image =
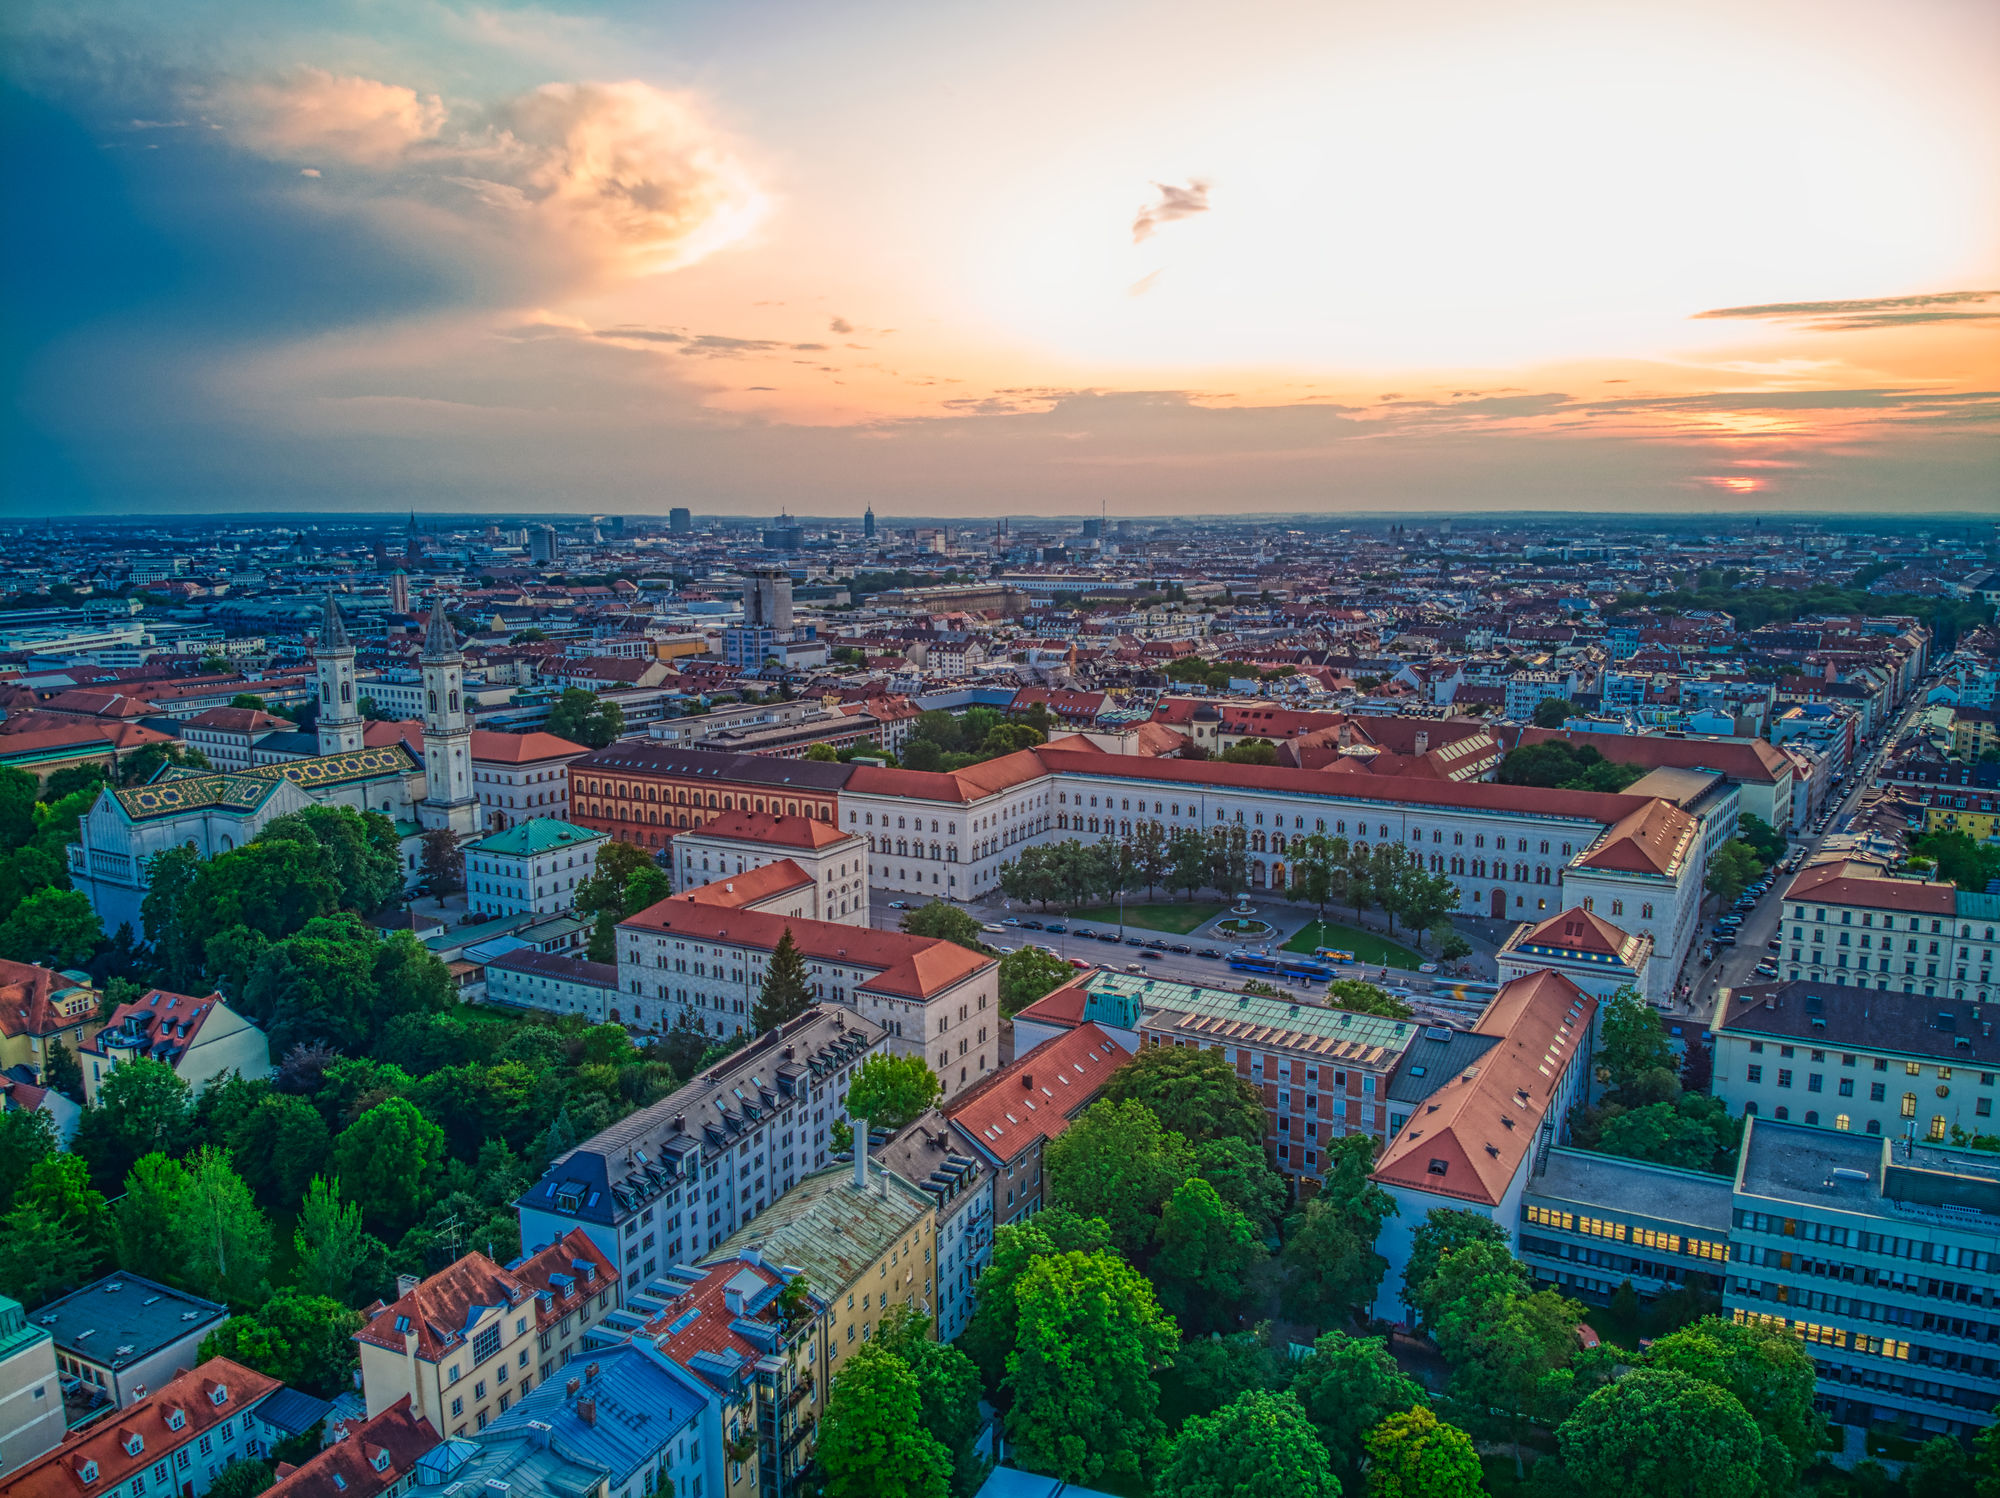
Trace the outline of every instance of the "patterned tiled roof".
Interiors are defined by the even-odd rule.
[[[168,765],[154,781],[142,787],[120,789],[112,793],[128,817],[139,820],[212,807],[248,811],[262,804],[282,779],[307,789],[414,772],[417,764],[400,743],[328,755],[317,756],[218,774]]]

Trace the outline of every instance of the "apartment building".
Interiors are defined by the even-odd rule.
[[[950,1096],[994,1069],[999,1057],[998,961],[947,941],[711,903],[718,891],[713,885],[659,902],[620,923],[617,948],[621,995],[638,1012],[642,1004],[664,1010],[669,1026],[684,1018],[717,1035],[740,1034],[748,1028],[773,953],[787,932],[805,960],[814,997],[843,1007],[886,1032],[888,1051],[925,1058]],[[753,883],[783,866],[771,865],[719,885]]]
[[[41,1079],[50,1049],[58,1042],[77,1055],[102,1026],[98,1018],[99,994],[88,974],[79,971],[59,970],[0,958],[0,1072],[24,1065],[35,1078]]]
[[[1790,826],[1790,762],[1776,746],[1758,739],[1724,738],[1682,734],[1625,735],[1530,728],[1503,731],[1503,745],[1510,748],[1559,739],[1577,748],[1593,747],[1607,759],[1650,769],[1672,767],[1720,772],[1739,786],[1742,813],[1754,815],[1781,831]]]
[[[1881,864],[1857,858],[1836,858],[1801,869],[1784,893],[1780,953],[1786,978],[1839,983],[1908,995],[1988,1002],[2000,997],[1993,954],[2000,945],[2000,897],[1961,891],[1949,883],[1891,875]]]
[[[79,1054],[87,1104],[95,1104],[104,1080],[120,1062],[142,1056],[168,1065],[198,1097],[209,1085],[235,1072],[249,1079],[262,1079],[272,1072],[268,1038],[263,1031],[224,1002],[218,992],[202,998],[155,989],[134,1003],[120,1005]]]
[[[636,1343],[591,1350],[562,1365],[558,1374],[542,1381],[489,1427],[495,1441],[516,1434],[551,1444],[571,1459],[603,1472],[607,1494],[676,1498],[711,1470],[703,1452],[704,1414],[710,1403],[709,1391],[671,1365],[650,1346]]]
[[[587,747],[545,732],[513,733],[475,729],[470,737],[474,787],[482,810],[482,830],[503,831],[527,817],[569,819],[569,764],[591,752]]]
[[[51,1335],[61,1376],[76,1380],[84,1403],[101,1402],[123,1408],[166,1386],[176,1373],[195,1364],[201,1341],[231,1319],[227,1307],[126,1272],[107,1276],[35,1310],[32,1323]]]
[[[59,1445],[66,1435],[66,1417],[53,1340],[48,1330],[31,1322],[19,1302],[0,1295],[0,1478]]]
[[[370,1305],[354,1338],[359,1345],[363,1386],[370,1419],[406,1398],[414,1414],[450,1437],[480,1431],[552,1373],[592,1326],[622,1303],[621,1286],[612,1260],[584,1233],[572,1229],[506,1269],[474,1252],[425,1280],[402,1277],[395,1301]]]
[[[869,926],[868,843],[858,834],[842,832],[834,823],[808,817],[740,810],[721,813],[700,828],[674,834],[672,858],[676,881],[685,890],[787,860],[811,878],[813,894],[810,906],[802,912],[814,919]]]
[[[505,830],[488,833],[464,848],[464,876],[468,908],[482,918],[516,915],[553,915],[572,908],[578,886],[593,875],[597,853],[607,840],[604,834],[551,817],[532,816],[518,821]]]
[[[1792,1331],[1814,1357],[1821,1400],[1838,1421],[1862,1425],[1898,1420],[1919,1434],[1966,1435],[1992,1422],[2000,1383],[2000,1160],[1989,1154],[1821,1129],[1759,1117],[1748,1120],[1733,1189],[1730,1268],[1723,1295],[1727,1315]]]
[[[275,1484],[264,1492],[271,1498],[397,1498],[416,1484],[419,1461],[438,1447],[442,1438],[429,1420],[414,1415],[407,1395],[371,1419],[345,1426],[330,1423],[329,1444],[302,1464],[281,1475]]]
[[[936,1336],[950,1342],[963,1331],[973,1312],[975,1267],[989,1260],[994,1226],[994,1184],[992,1173],[973,1153],[970,1144],[956,1136],[944,1113],[932,1108],[878,1145],[871,1136],[870,1150],[885,1167],[932,1197],[936,1218]]]
[[[1714,1051],[1713,1093],[1736,1113],[1840,1131],[1944,1141],[1958,1136],[2000,1135],[1994,1113],[2000,1046],[1990,1017],[1978,1001],[1945,998],[1913,1003],[1902,995],[1810,979],[1720,990],[1710,1028]]]
[[[773,1033],[760,1037],[661,1101],[628,1116],[555,1160],[518,1202],[523,1243],[548,1242],[576,1229],[589,1237],[631,1294],[664,1270],[698,1259],[831,1157],[831,1127],[844,1119],[847,1088],[864,1058],[885,1048],[885,1030],[838,1006],[817,1006]]]
[[[175,1374],[152,1393],[122,1408],[116,1419],[103,1420],[6,1477],[8,1498],[157,1498],[202,1498],[219,1473],[236,1460],[266,1456],[278,1435],[257,1418],[260,1406],[283,1387],[277,1380],[219,1357]]]

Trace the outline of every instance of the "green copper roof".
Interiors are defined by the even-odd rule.
[[[724,1262],[756,1244],[765,1263],[801,1269],[817,1292],[827,1296],[846,1287],[934,1210],[931,1199],[922,1191],[871,1160],[867,1190],[855,1188],[851,1163],[809,1175],[706,1256],[704,1263]],[[927,1283],[922,1294],[932,1294]]]
[[[603,841],[605,834],[552,818],[530,818],[504,831],[491,834],[472,845],[472,851],[509,856],[531,856],[570,847]]]

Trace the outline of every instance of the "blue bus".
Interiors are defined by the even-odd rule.
[[[1228,953],[1228,964],[1234,970],[1325,982],[1334,978],[1334,970],[1323,961],[1302,957],[1278,957],[1241,951]]]

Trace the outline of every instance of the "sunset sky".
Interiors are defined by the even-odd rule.
[[[4,515],[376,509],[857,514],[1243,513],[1513,509],[2000,512],[2000,6],[1985,0],[1218,4],[1111,0],[502,6],[437,0],[14,0],[0,26],[6,128]]]

